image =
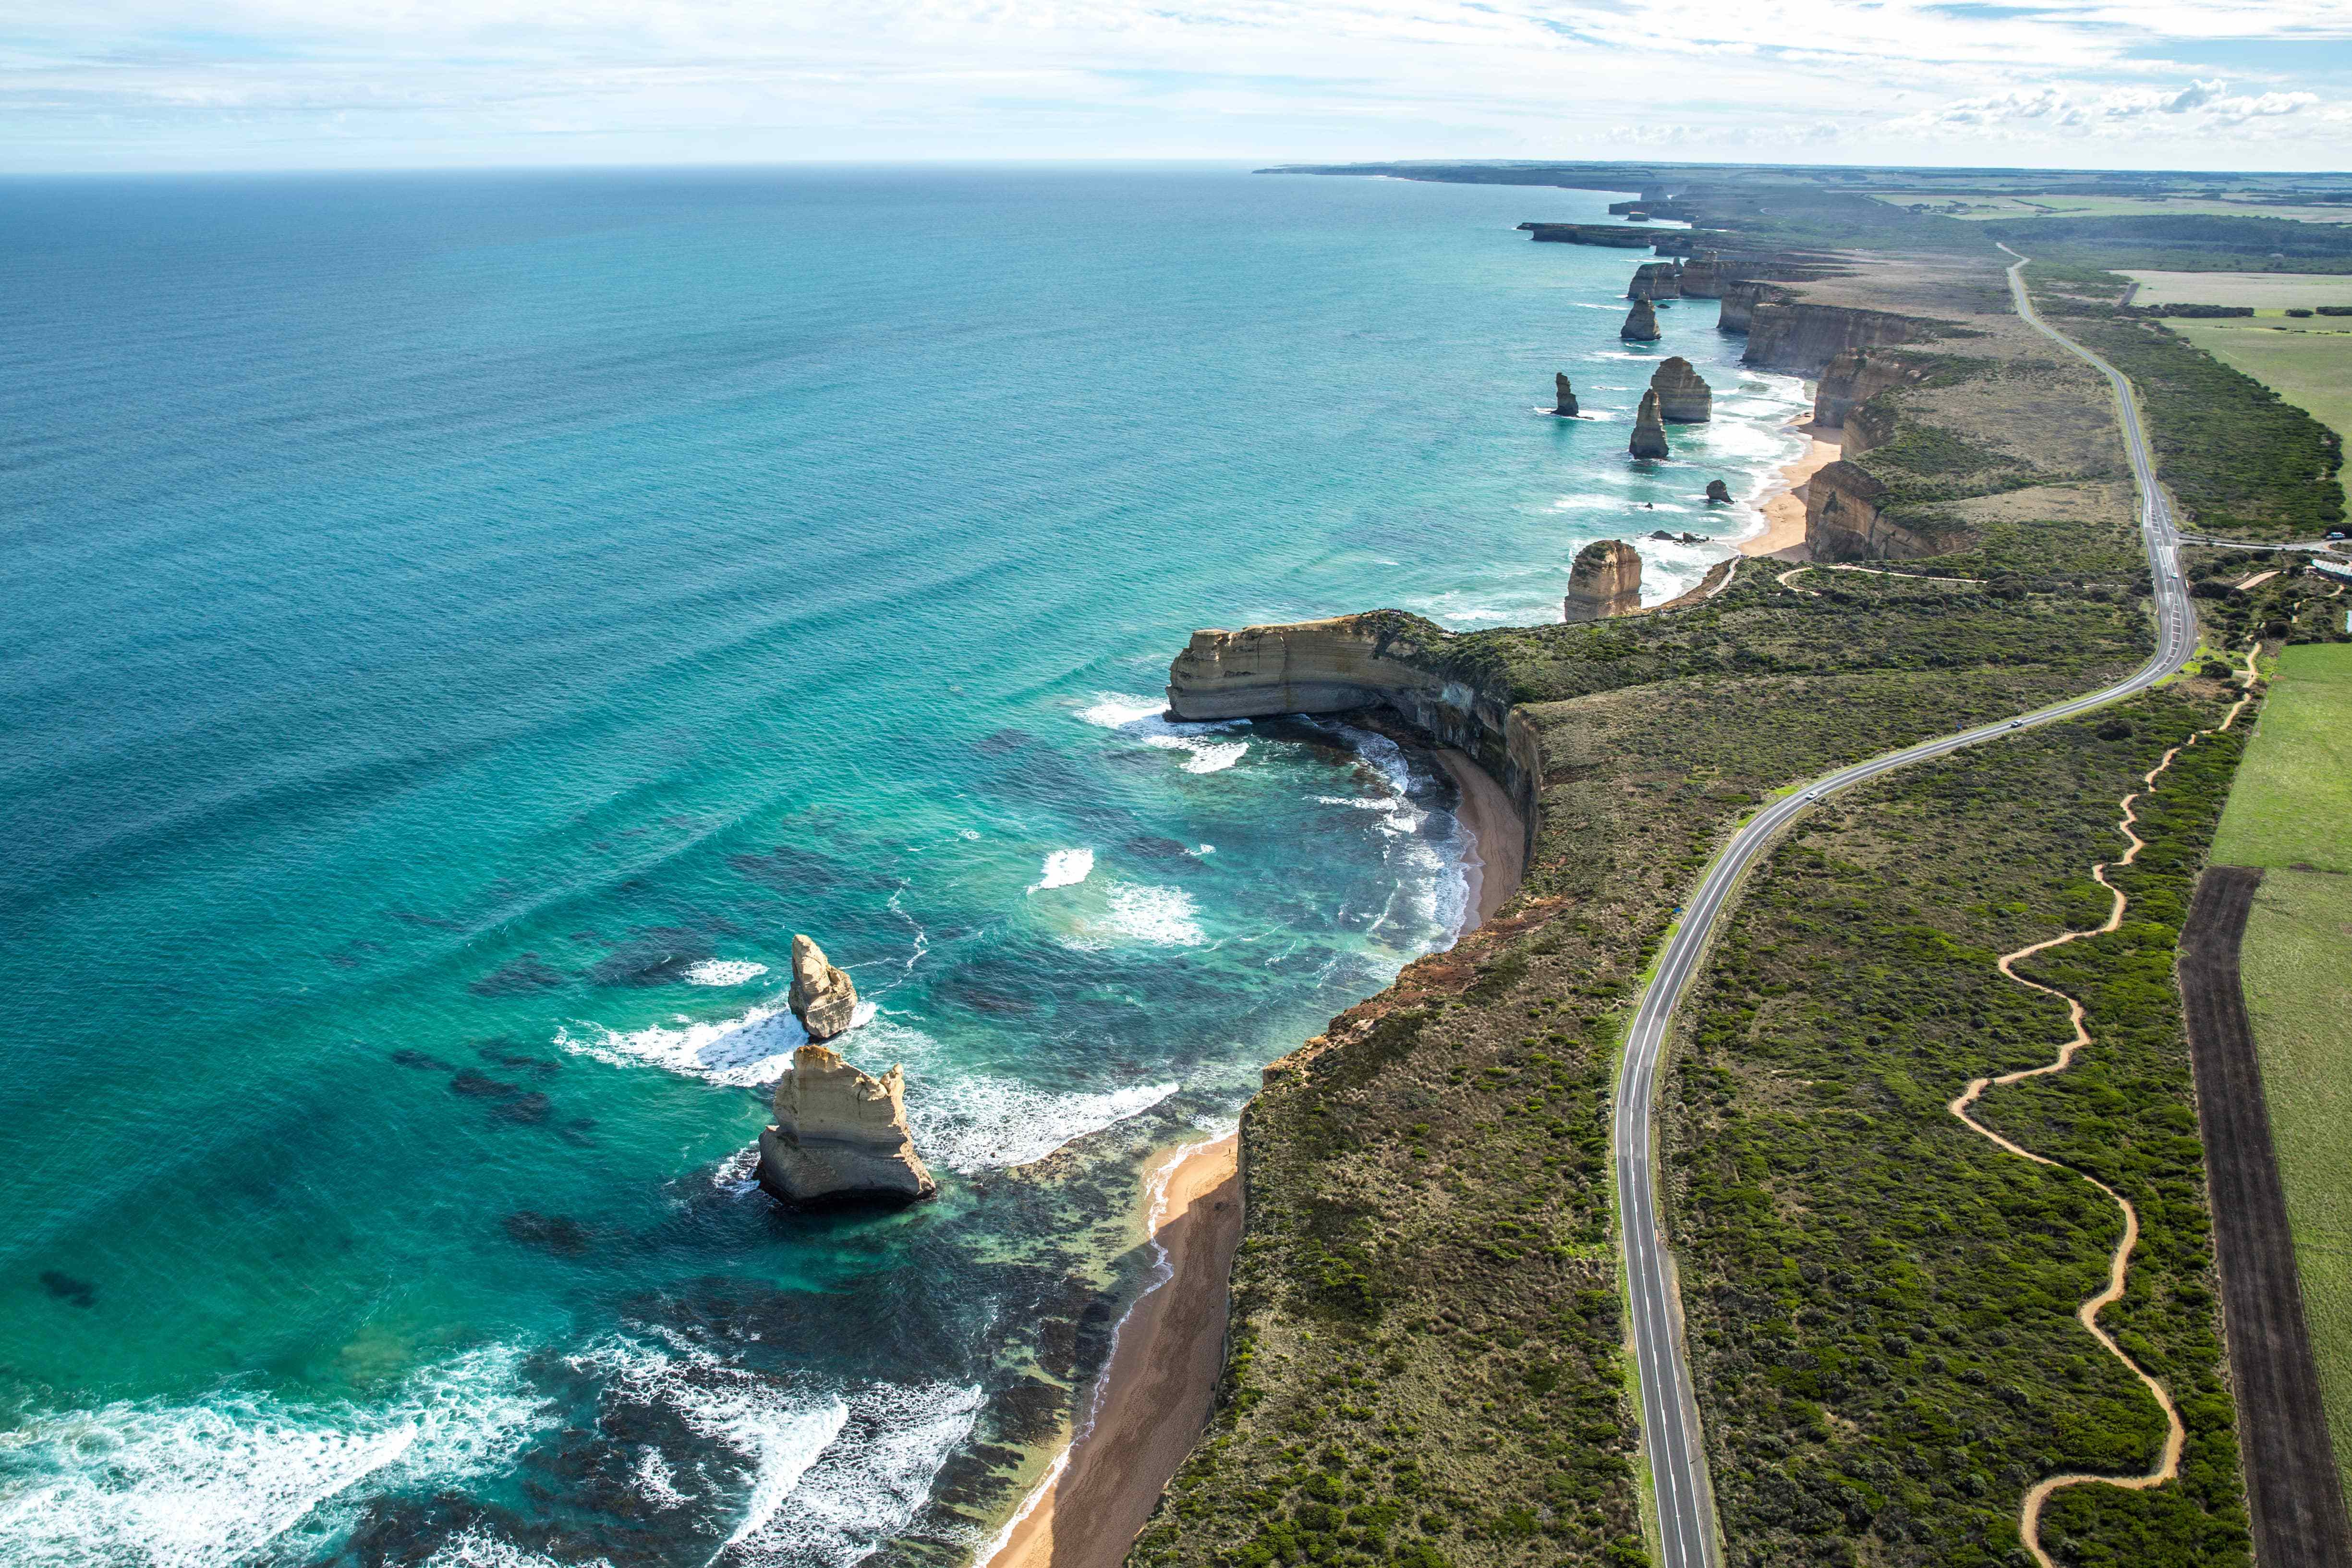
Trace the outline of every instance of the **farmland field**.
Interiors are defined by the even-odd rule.
[[[2259,271],[2246,272],[2200,272],[2121,269],[2121,274],[2142,285],[2131,302],[2138,306],[2183,303],[2246,306],[2261,309],[2314,307],[2319,305],[2352,304],[2352,275]]]
[[[2274,686],[2223,815],[2210,858],[2215,864],[2352,871],[2352,644],[2290,646],[2281,656]]]

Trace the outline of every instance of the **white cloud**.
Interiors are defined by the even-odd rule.
[[[2227,82],[2197,61],[2203,39],[2282,43],[2352,39],[2352,0],[2163,1],[2053,0],[2032,6],[1928,0],[16,0],[0,60],[0,168],[199,162],[558,162],[1053,155],[1297,157],[1605,155],[1609,147],[1697,158],[1833,144],[1843,158],[1927,162],[1965,159],[1987,138],[2052,149],[2092,136],[2144,163],[2210,163],[2231,140],[2305,126],[2310,164],[2342,167],[2352,140],[2312,79]],[[2039,85],[2019,85],[2014,62],[2031,59]],[[2153,48],[2172,58],[2159,68],[2135,58]]]

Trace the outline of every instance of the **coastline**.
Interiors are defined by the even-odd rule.
[[[1205,1426],[1223,1367],[1228,1282],[1243,1225],[1237,1132],[1185,1147],[1156,1168],[1145,1189],[1149,1233],[1162,1252],[1165,1275],[1134,1301],[1118,1327],[1114,1348],[1067,1446],[991,1544],[973,1557],[973,1568],[1116,1568]]]
[[[1207,1424],[1223,1369],[1232,1265],[1243,1231],[1238,1131],[1179,1150],[1156,1167],[1143,1192],[1149,1235],[1164,1252],[1165,1277],[1137,1299],[1118,1325],[1114,1348],[1068,1443],[989,1545],[974,1554],[973,1568],[1117,1568]],[[1517,892],[1525,873],[1526,833],[1521,815],[1498,783],[1464,752],[1437,747],[1433,753],[1458,787],[1455,815],[1472,839],[1465,866],[1469,887],[1459,936],[1485,923]]]
[[[1807,483],[1814,473],[1842,455],[1842,432],[1824,432],[1813,424],[1809,411],[1783,427],[1790,432],[1809,437],[1807,450],[1781,468],[1779,480],[1759,502],[1764,523],[1759,531],[1736,543],[1742,556],[1766,556],[1791,561],[1804,559]]]

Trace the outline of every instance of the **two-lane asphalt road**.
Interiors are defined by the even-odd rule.
[[[2109,364],[2042,321],[2033,309],[2021,275],[2028,259],[2021,256],[2008,276],[2020,316],[2105,375],[2113,387],[2140,500],[2141,524],[2153,579],[2157,623],[2156,651],[2128,679],[2049,708],[1893,752],[1822,777],[1770,805],[1742,828],[1707,870],[1662,953],[1633,1020],[1617,1087],[1613,1139],[1633,1338],[1664,1568],[1714,1568],[1718,1560],[1712,1500],[1706,1486],[1692,1382],[1684,1350],[1676,1281],[1658,1218],[1653,1141],[1653,1106],[1662,1051],[1674,1013],[1739,877],[1772,840],[1818,798],[1903,767],[2011,732],[2076,715],[2147,688],[2182,667],[2196,647],[2194,617],[2177,560],[2178,538],[2127,380]]]

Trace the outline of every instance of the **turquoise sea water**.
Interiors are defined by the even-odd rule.
[[[1143,1150],[1233,1118],[1260,1067],[1454,932],[1462,907],[1461,839],[1426,762],[1338,725],[1167,726],[1156,718],[1167,662],[1191,628],[1401,605],[1457,627],[1554,618],[1577,547],[1658,527],[1736,538],[1755,518],[1698,504],[1709,477],[1749,495],[1792,453],[1796,382],[1740,373],[1709,301],[1670,307],[1656,351],[1617,342],[1633,254],[1526,243],[1518,220],[1601,218],[1608,195],[1168,169],[694,173],[10,183],[0,186],[0,1563],[853,1562],[973,1547],[929,1499],[986,1502],[983,1445],[1035,1441],[1053,1426],[1034,1372],[1082,1378],[1104,1340],[1093,1286],[1144,1268],[1123,1228]],[[816,934],[874,1006],[842,1045],[864,1067],[907,1064],[910,1116],[944,1194],[899,1215],[786,1216],[745,1180],[774,1066],[802,1037],[781,1003],[792,932]],[[1622,455],[1649,360],[1689,355],[1717,387],[1717,420],[1654,467]],[[1688,585],[1722,547],[1644,544],[1653,600]],[[1556,368],[1598,418],[1547,417]]]

